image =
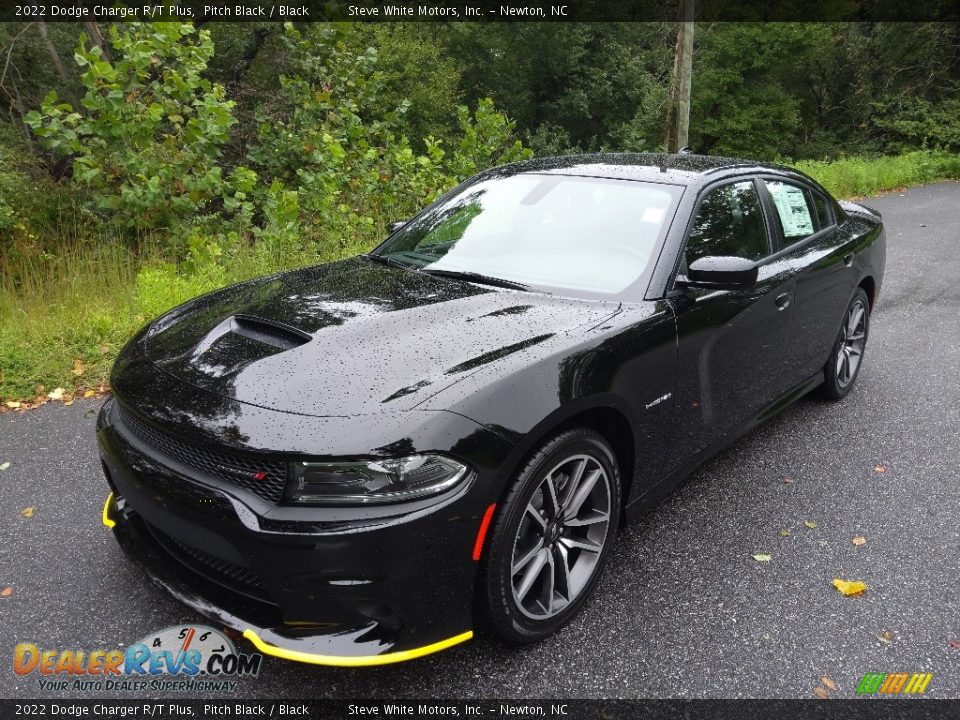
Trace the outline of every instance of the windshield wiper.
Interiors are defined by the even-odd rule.
[[[522,283],[472,272],[426,268],[422,268],[421,272],[432,275],[456,279],[460,279],[471,282],[493,286],[521,290],[530,290],[529,286]]]
[[[361,256],[375,262],[382,264],[407,270],[411,270],[415,271],[417,269],[412,266],[385,255],[380,255],[366,254]]]

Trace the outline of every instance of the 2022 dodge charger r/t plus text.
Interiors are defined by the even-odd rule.
[[[818,386],[828,399],[843,399],[857,379],[885,264],[885,235],[878,213],[858,204],[838,203],[814,181],[792,170],[737,160],[686,155],[597,155],[535,161],[494,168],[464,183],[401,225],[371,254],[244,282],[190,301],[147,325],[120,353],[112,375],[113,396],[97,420],[99,444],[110,491],[102,515],[128,556],[158,584],[203,615],[240,632],[264,653],[318,664],[373,665],[418,657],[468,639],[478,625],[513,643],[538,640],[570,620],[595,586],[620,522],[664,495],[698,464],[750,428]]]

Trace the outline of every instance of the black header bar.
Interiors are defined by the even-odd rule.
[[[178,0],[35,0],[7,0],[0,5],[0,20],[19,22],[65,22],[92,21],[107,22],[181,20],[199,22],[298,22],[351,21],[374,22],[670,22],[679,19],[681,0],[435,0],[383,2],[372,0]],[[948,0],[695,0],[694,18],[701,22],[762,22],[933,21],[960,22],[960,2]]]

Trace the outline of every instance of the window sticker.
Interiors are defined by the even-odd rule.
[[[768,187],[781,219],[785,237],[789,238],[804,237],[814,232],[812,220],[803,190],[794,186],[776,182],[769,182]]]

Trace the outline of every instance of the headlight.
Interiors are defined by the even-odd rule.
[[[368,461],[327,463],[323,462],[293,462],[293,477],[289,500],[299,504],[321,505],[326,504],[367,504],[396,502],[419,498],[441,492],[456,485],[467,473],[467,466],[448,458],[436,455],[418,455],[395,459]]]

